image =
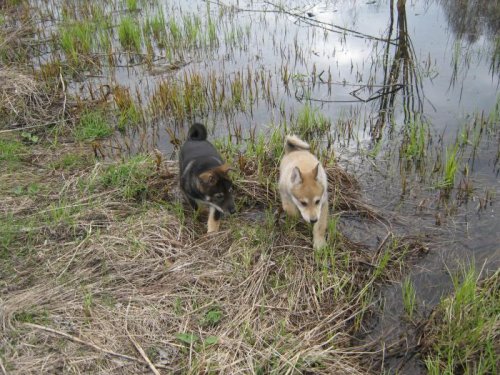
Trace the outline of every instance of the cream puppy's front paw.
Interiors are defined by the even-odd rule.
[[[324,237],[320,237],[318,238],[314,238],[313,243],[314,250],[315,249],[319,249],[327,245],[327,243]]]

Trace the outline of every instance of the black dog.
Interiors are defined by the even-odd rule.
[[[218,231],[221,217],[224,212],[235,213],[235,206],[232,191],[232,182],[228,175],[228,171],[232,168],[226,163],[224,163],[220,155],[211,143],[207,141],[207,131],[204,125],[196,123],[189,129],[188,138],[181,148],[179,157],[180,175],[180,187],[185,196],[193,208],[197,209],[199,204],[209,206],[208,233]]]

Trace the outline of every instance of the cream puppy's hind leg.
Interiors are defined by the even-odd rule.
[[[220,216],[214,207],[210,207],[209,211],[208,224],[208,228],[207,233],[211,233],[216,232],[219,230],[220,224]]]
[[[316,250],[326,245],[326,238],[325,240],[327,226],[328,222],[328,200],[325,200],[322,205],[320,217],[318,221],[314,224],[313,229],[313,246]]]

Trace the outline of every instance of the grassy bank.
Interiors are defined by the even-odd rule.
[[[8,373],[29,373],[38,371],[134,373],[146,370],[145,361],[133,345],[139,345],[157,368],[166,372],[198,373],[203,372],[297,373],[305,371],[364,373],[350,337],[360,329],[373,301],[374,289],[392,273],[398,273],[406,258],[419,249],[403,241],[386,241],[376,254],[344,237],[338,226],[342,215],[334,213],[329,224],[329,247],[315,253],[311,248],[311,229],[302,223],[277,219],[274,213],[278,206],[271,180],[263,180],[256,172],[240,170],[236,173],[238,215],[223,221],[222,232],[215,235],[205,235],[205,215],[198,216],[184,205],[177,191],[176,164],[143,154],[120,161],[105,161],[94,158],[89,144],[57,143],[52,139],[28,145],[16,136],[2,137],[1,150],[1,277],[2,361]],[[351,204],[350,213],[370,220],[366,206],[355,196],[341,193],[354,187],[352,178],[336,166],[329,166],[328,172],[337,205]]]
[[[97,150],[103,137],[110,137],[118,123],[112,112],[95,107],[80,107],[57,90],[51,94],[66,110],[52,112],[54,120],[42,127],[32,127],[32,121],[16,127],[13,117],[0,136],[0,208],[2,212],[0,226],[2,351],[0,357],[7,373],[63,372],[136,373],[154,367],[165,373],[302,373],[365,373],[369,366],[352,339],[362,329],[375,301],[375,291],[382,282],[398,278],[410,258],[421,252],[419,242],[388,233],[374,248],[352,241],[342,233],[343,215],[384,226],[385,218],[362,200],[357,181],[325,154],[333,212],[329,223],[327,248],[312,251],[311,228],[299,221],[276,217],[279,202],[276,195],[277,166],[282,152],[283,134],[271,129],[271,135],[256,133],[243,150],[224,139],[216,143],[233,166],[238,214],[223,220],[221,233],[206,235],[206,214],[197,214],[185,206],[178,191],[177,163],[154,153],[105,160]],[[24,106],[30,96],[14,96]]]

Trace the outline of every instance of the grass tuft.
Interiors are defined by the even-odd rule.
[[[128,10],[131,11],[137,11],[138,9],[138,5],[137,0],[126,0],[126,5]]]
[[[82,169],[91,165],[93,161],[92,162],[92,158],[85,154],[73,153],[67,153],[62,156],[57,160],[48,164],[53,168],[57,170],[68,170],[70,171]]]
[[[104,115],[101,111],[86,111],[82,116],[75,130],[75,135],[76,139],[81,140],[93,140],[107,137],[113,134],[113,128],[106,119]]]
[[[62,49],[70,61],[75,64],[79,63],[79,56],[89,54],[91,51],[95,43],[95,35],[96,27],[92,22],[86,20],[82,21],[74,22],[60,28],[59,33],[59,42]]]
[[[296,123],[292,130],[298,135],[308,140],[315,136],[321,136],[325,134],[331,127],[331,123],[318,109],[313,107],[309,104],[306,104],[300,111],[298,115]]]
[[[443,173],[443,176],[441,180],[438,184],[438,187],[443,189],[447,191],[451,190],[454,186],[455,182],[456,173],[458,169],[458,164],[459,162],[458,157],[459,145],[455,144],[454,146],[446,149],[446,156]]]
[[[137,125],[141,120],[141,115],[139,107],[134,101],[128,89],[124,88],[120,86],[116,86],[114,90],[114,96],[115,102],[119,110],[118,127],[119,130],[125,130],[129,126]]]
[[[0,161],[12,162],[16,162],[20,161],[22,154],[25,152],[26,148],[22,143],[14,140],[0,139]]]
[[[424,337],[427,354],[425,361],[429,374],[495,374],[498,370],[498,344],[500,337],[499,323],[500,305],[500,270],[479,283],[476,269],[472,266],[467,269],[462,270],[460,274],[453,276],[453,281],[455,292],[453,296],[443,299],[431,316],[426,326]]]
[[[418,117],[405,125],[405,133],[403,141],[402,149],[404,157],[411,160],[418,161],[422,161],[425,157],[425,153],[429,138],[428,134],[427,125]]]
[[[127,17],[122,18],[121,22],[118,28],[118,32],[119,40],[121,44],[124,48],[128,50],[132,50],[138,52],[141,50],[141,44],[142,40],[140,27],[136,23],[133,18],[127,16]]]
[[[151,19],[147,19],[146,23],[147,29],[153,36],[160,47],[165,47],[166,40],[167,34],[166,32],[167,26],[164,12],[161,8]]]
[[[141,200],[145,198],[148,191],[147,179],[155,173],[154,164],[151,158],[143,155],[138,155],[122,163],[114,165],[111,165],[104,170],[100,178],[100,181],[105,188],[114,188],[118,190],[124,199],[131,200],[129,199]]]
[[[416,309],[416,292],[414,287],[410,279],[406,278],[403,282],[402,285],[403,305],[406,313],[409,319],[412,320]]]

